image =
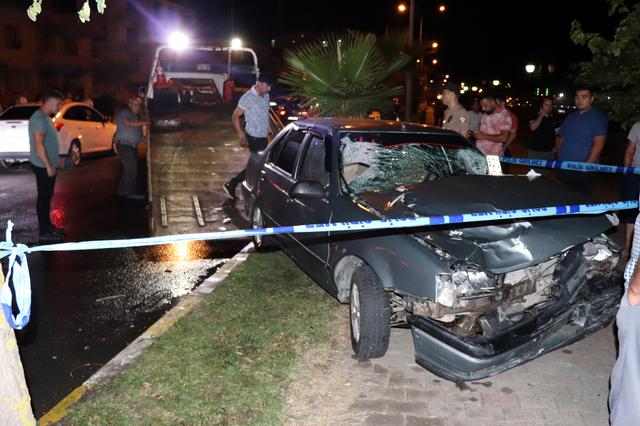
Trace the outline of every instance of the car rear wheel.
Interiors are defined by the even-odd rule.
[[[70,146],[68,153],[67,161],[69,166],[74,167],[80,166],[81,158],[81,144],[77,141],[73,141]]]
[[[390,328],[390,316],[391,312],[389,298],[375,273],[366,263],[358,268],[353,272],[350,295],[350,323],[352,348],[358,358],[362,360],[381,357],[386,353],[389,344]]]
[[[252,229],[257,229],[264,228],[264,220],[262,212],[259,207],[255,206],[251,217],[251,221]],[[257,251],[261,251],[265,249],[268,245],[265,236],[256,235],[252,237],[254,246]]]

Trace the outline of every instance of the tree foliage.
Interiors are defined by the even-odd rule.
[[[370,109],[383,109],[390,106],[393,97],[402,93],[402,86],[387,87],[384,80],[407,63],[409,57],[402,55],[391,61],[386,61],[379,49],[374,35],[350,31],[344,34],[331,34],[323,39],[308,43],[294,50],[285,51],[284,57],[288,68],[279,80],[291,88],[293,95],[306,98],[308,104],[318,104],[318,113],[323,115],[363,117]]]
[[[32,4],[28,7],[27,11],[27,15],[32,21],[36,22],[38,16],[42,11],[42,0],[33,0]],[[78,17],[82,23],[89,22],[90,20],[91,10],[90,1],[86,0],[85,1],[82,7],[78,12]],[[96,4],[97,11],[101,14],[103,14],[106,7],[106,0],[95,0]]]
[[[573,21],[570,34],[572,40],[576,45],[586,46],[592,54],[591,60],[580,64],[579,73],[576,79],[576,84],[585,84],[595,89],[599,106],[609,114],[610,119],[620,123],[624,128],[628,128],[635,122],[640,120],[640,3],[628,8],[623,0],[609,0],[609,15],[621,17],[612,39],[608,39],[601,34],[585,32],[578,21]]]

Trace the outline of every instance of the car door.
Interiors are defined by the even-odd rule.
[[[91,108],[87,108],[89,112],[90,116],[88,123],[92,128],[94,134],[95,150],[98,151],[108,151],[112,149],[113,139],[114,132],[112,126],[108,125],[108,121],[102,114]]]
[[[91,112],[87,107],[80,105],[76,105],[70,107],[65,113],[63,117],[65,121],[63,130],[70,135],[72,139],[76,139],[80,140],[81,148],[83,154],[84,154],[96,151],[95,140],[95,130],[90,122]]]
[[[98,152],[108,150],[111,144],[110,139],[107,144],[107,139],[105,136],[105,128],[103,120],[99,114],[88,106],[81,106],[82,112],[84,116],[83,127],[82,131],[85,150],[85,152]]]
[[[330,152],[331,142],[330,136],[326,137],[311,132],[305,141],[295,179],[296,183],[319,183],[324,190],[325,196],[301,197],[292,196],[288,206],[292,225],[317,224],[324,224],[331,221],[332,212],[330,198],[331,156]],[[330,236],[328,232],[318,232],[314,233],[295,234],[291,237],[295,243],[293,250],[294,254],[302,268],[310,274],[314,280],[325,287],[329,284],[328,263]]]
[[[282,226],[291,225],[292,218],[290,212],[291,199],[289,193],[295,182],[294,177],[301,146],[307,134],[303,129],[293,128],[285,137],[279,140],[269,152],[269,157],[260,173],[259,194],[257,198],[257,205],[262,211],[267,226]],[[291,247],[290,236],[285,235],[275,237],[285,250]]]

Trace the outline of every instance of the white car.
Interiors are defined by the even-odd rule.
[[[67,156],[69,164],[75,166],[79,165],[82,157],[87,154],[115,151],[114,136],[117,126],[110,122],[109,118],[83,103],[75,102],[69,102],[62,105],[61,109],[52,119],[54,125],[57,130],[61,156]],[[29,146],[28,123],[30,117],[40,106],[36,104],[14,105],[0,114],[0,159],[5,162],[25,161],[29,159]]]

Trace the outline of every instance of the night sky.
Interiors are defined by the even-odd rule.
[[[586,29],[610,34],[616,21],[607,18],[608,3],[604,0],[538,0],[496,1],[444,0],[448,11],[442,15],[435,10],[440,3],[432,0],[416,0],[416,39],[418,35],[419,16],[423,16],[425,39],[436,39],[440,44],[438,56],[441,72],[454,74],[454,79],[513,79],[524,78],[524,64],[530,62],[556,65],[556,76],[565,75],[569,70],[570,63],[588,58],[586,48],[573,46],[569,38],[570,24],[575,19],[580,20]],[[230,35],[232,2],[234,13],[234,34],[246,40],[265,45],[280,34],[355,29],[383,34],[388,24],[391,32],[408,28],[408,14],[401,15],[396,12],[398,2],[377,0],[274,1],[210,0],[206,2],[190,1],[201,17],[201,26],[198,31],[213,37],[225,38]]]

